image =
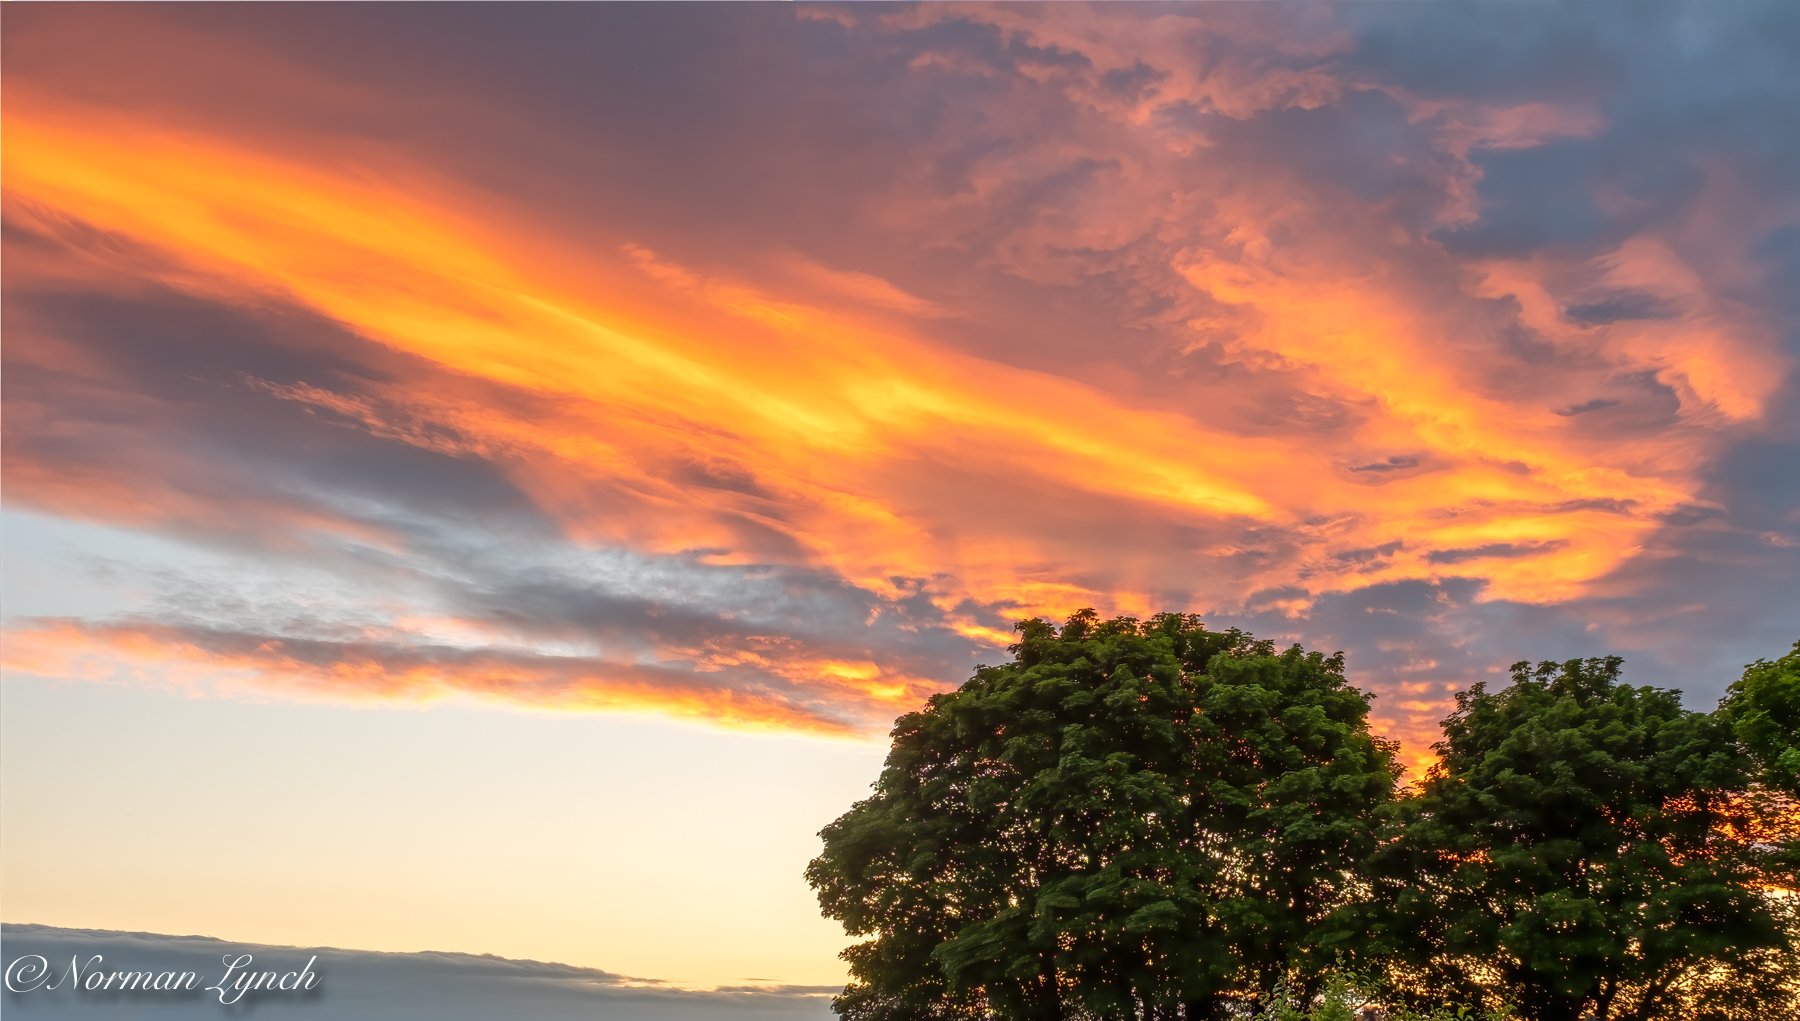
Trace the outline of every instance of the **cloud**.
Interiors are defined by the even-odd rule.
[[[1620,401],[1603,398],[1595,398],[1589,401],[1556,410],[1556,414],[1566,417],[1570,417],[1615,406]]]
[[[690,660],[674,666],[612,661],[597,657],[559,656],[502,647],[467,648],[441,644],[417,633],[339,640],[126,621],[99,626],[65,620],[41,620],[11,635],[4,661],[7,669],[48,677],[105,677],[120,669],[172,683],[228,691],[233,678],[248,675],[263,689],[304,700],[351,702],[381,700],[426,701],[457,693],[517,707],[563,710],[655,713],[740,728],[763,728],[851,735],[917,704],[937,686],[929,680],[885,677],[874,662],[810,661],[792,654],[794,642],[776,638],[763,643],[772,656],[760,655],[753,646],[715,650],[699,671]],[[470,621],[435,622],[478,632]]]
[[[1663,318],[1666,314],[1654,297],[1640,293],[1624,292],[1588,304],[1572,305],[1564,309],[1564,314],[1570,319],[1584,324],[1601,325],[1623,320]]]
[[[541,705],[630,704],[729,722],[740,712],[798,727],[863,726],[999,654],[1016,615],[1188,609],[1350,649],[1380,690],[1479,680],[1499,658],[1641,650],[1651,672],[1707,690],[1794,614],[1776,555],[1800,539],[1777,467],[1795,444],[1793,288],[1800,207],[1778,109],[1794,65],[1781,6],[1548,9],[1522,22],[1480,9],[935,5],[884,9],[735,9],[703,24],[673,9],[547,10],[507,20],[460,8],[428,26],[390,10],[34,11],[14,20],[7,86],[7,500],[18,506],[188,536],[283,577],[324,571],[354,639],[296,624],[307,615],[221,609],[184,582],[138,619],[44,623],[35,642],[127,660],[153,645],[296,690],[457,691]],[[1742,628],[1682,630],[1728,602],[1747,608]],[[1427,614],[1397,658],[1387,616]],[[1350,612],[1368,593],[1431,595]]]
[[[550,1019],[607,1017],[631,1021],[722,1018],[813,1019],[826,1017],[832,988],[784,986],[752,981],[710,990],[681,990],[654,979],[636,978],[592,968],[454,952],[389,953],[322,947],[292,947],[232,942],[208,937],[80,929],[9,923],[5,926],[6,962],[41,955],[50,966],[46,984],[65,982],[71,957],[87,966],[96,954],[107,969],[196,972],[196,986],[216,982],[225,971],[224,959],[250,955],[249,968],[273,968],[286,973],[311,964],[321,982],[309,993],[248,993],[241,1006],[223,1007],[212,992],[74,993],[67,987],[8,994],[8,1013],[79,1019],[116,1017],[123,1006],[155,1018],[219,1018],[249,1010],[275,1017],[296,1009],[309,1017],[419,1019],[438,1021],[516,1016]]]

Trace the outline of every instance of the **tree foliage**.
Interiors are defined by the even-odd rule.
[[[1682,709],[1679,692],[1621,684],[1618,657],[1514,665],[1511,686],[1490,694],[1482,684],[1459,695],[1437,750],[1442,757],[1416,796],[1400,803],[1396,834],[1370,864],[1390,911],[1384,941],[1417,964],[1427,985],[1474,991],[1498,983],[1511,993],[1529,1019],[1571,1021],[1588,1013],[1614,1021],[1731,1015],[1732,1006],[1779,1000],[1791,958],[1785,905],[1764,889],[1785,867],[1769,846],[1736,837],[1756,824],[1751,793],[1760,765],[1738,740],[1743,728],[1757,733],[1762,717],[1703,714]]]
[[[1212,633],[1187,614],[1105,620],[1086,609],[1058,628],[1044,621],[1020,621],[1012,659],[897,721],[892,750],[872,795],[821,832],[826,848],[806,871],[826,913],[866,940],[844,952],[854,977],[833,1009],[856,1021],[1119,1018],[1146,1021],[1256,1016],[1339,1021],[1353,1007],[1381,1002],[1391,1018],[1514,1017],[1535,1021],[1749,1020],[1800,1015],[1800,894],[1800,834],[1800,651],[1750,664],[1713,714],[1684,710],[1677,691],[1623,684],[1618,658],[1513,664],[1510,686],[1459,693],[1433,768],[1417,787],[1399,791],[1394,746],[1368,733],[1368,697],[1345,681],[1342,657],[1275,647],[1236,630]]]
[[[1790,653],[1772,662],[1761,659],[1747,666],[1741,679],[1733,684],[1721,704],[1720,714],[1730,723],[1739,742],[1762,770],[1762,780],[1766,786],[1800,796],[1800,640]]]
[[[854,979],[833,1008],[856,1019],[1204,1017],[1220,1013],[1225,997],[1258,987],[1343,941],[1333,915],[1357,897],[1356,863],[1374,850],[1375,807],[1392,798],[1399,773],[1392,747],[1367,732],[1368,696],[1346,683],[1341,657],[1274,647],[1235,630],[1214,634],[1188,614],[1106,620],[1085,609],[1059,629],[1043,621],[1021,621],[1011,664],[980,668],[967,684],[897,721],[891,752],[873,794],[821,832],[826,848],[806,871],[826,914],[869,940],[845,951]]]

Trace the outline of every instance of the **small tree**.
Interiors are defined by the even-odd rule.
[[[1326,943],[1331,913],[1352,896],[1354,864],[1373,850],[1372,809],[1391,798],[1399,771],[1390,745],[1368,735],[1367,696],[1344,681],[1341,659],[1293,648],[1281,653],[1241,632],[1212,633],[1188,614],[1104,621],[1085,609],[1059,629],[1042,621],[1021,621],[1012,664],[979,668],[973,680],[896,722],[893,747],[873,795],[822,831],[826,849],[806,870],[825,914],[870,940],[844,951],[854,978],[833,1006],[844,1018],[903,1021],[938,1018],[1210,1018],[1222,1015],[1226,997],[1258,988]]]
[[[1730,718],[1685,711],[1678,692],[1620,684],[1620,658],[1514,665],[1512,686],[1490,694],[1481,684],[1461,694],[1437,750],[1441,756],[1416,797],[1400,802],[1396,837],[1373,859],[1373,870],[1390,910],[1385,940],[1412,958],[1433,986],[1475,993],[1498,982],[1535,1021],[1571,1021],[1588,1013],[1612,1021],[1648,1021],[1653,1018],[1756,1016],[1757,1004],[1780,1000],[1789,948],[1783,905],[1762,889],[1781,865],[1765,847],[1735,836],[1753,823],[1745,796],[1760,764],[1741,750]]]

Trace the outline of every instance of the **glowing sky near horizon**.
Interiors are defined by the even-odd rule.
[[[1800,427],[1795,398],[1800,247],[1797,16],[1785,6],[1495,5],[942,6],[35,7],[10,9],[5,39],[5,502],[10,511],[162,544],[83,553],[81,568],[119,599],[63,603],[14,586],[3,651],[13,675],[369,711],[441,701],[552,713],[611,714],[861,742],[1003,651],[1020,616],[1179,610],[1348,656],[1352,679],[1379,695],[1374,717],[1419,762],[1455,692],[1519,659],[1624,653],[1634,681],[1681,687],[1704,706],[1744,661],[1786,649],[1800,616]]]

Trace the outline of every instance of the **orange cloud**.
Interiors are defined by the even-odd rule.
[[[1483,598],[1547,605],[1588,595],[1643,553],[1672,510],[1704,504],[1702,476],[1715,450],[1761,422],[1789,368],[1770,319],[1720,286],[1741,264],[1699,265],[1678,242],[1734,215],[1728,174],[1713,172],[1702,210],[1594,253],[1453,257],[1432,231],[1479,218],[1477,154],[1593,135],[1605,122],[1592,105],[1428,99],[1333,69],[1353,43],[1327,16],[1219,8],[1146,17],[1100,7],[925,6],[834,23],[901,33],[959,21],[983,25],[1021,45],[1012,64],[948,46],[918,54],[911,73],[1005,82],[975,98],[989,122],[1032,125],[1006,146],[932,137],[918,160],[974,150],[954,188],[905,181],[864,201],[860,228],[925,250],[983,249],[966,262],[1054,295],[1103,277],[1118,290],[1125,327],[1178,338],[1172,350],[1112,358],[1103,341],[1076,335],[1082,358],[1057,360],[969,341],[990,309],[954,280],[902,283],[772,241],[715,255],[683,230],[562,224],[554,207],[489,192],[424,152],[307,127],[246,129],[21,73],[8,82],[4,161],[7,216],[79,256],[33,252],[7,270],[83,287],[84,275],[140,279],[236,308],[299,307],[385,348],[408,367],[366,381],[239,379],[241,386],[384,441],[493,466],[580,545],[816,570],[889,600],[923,594],[963,638],[1003,647],[999,614],[1251,610],[1305,616],[1321,596],[1403,581],[1479,580]],[[203,646],[171,631],[65,627],[19,639],[74,670],[79,647],[272,677],[293,690],[462,691],[555,705],[641,705],[694,714],[806,722],[811,710],[690,679],[743,670],[852,707],[904,707],[945,682],[854,649],[736,638],[657,653],[691,663],[690,676],[471,654],[442,663],[350,652],[314,665],[276,649]],[[122,434],[108,468],[81,464],[35,446],[10,456],[9,499],[100,520],[402,541],[308,494],[266,497],[172,482],[206,476],[187,454]],[[1244,134],[1263,115],[1314,112],[1378,93],[1420,134],[1419,150],[1394,153],[1434,196],[1421,211],[1403,212]],[[44,323],[21,322],[14,358],[134,401],[140,396]],[[336,111],[360,96],[271,57],[265,83]],[[40,437],[106,425],[72,425],[30,394],[8,402],[8,433]],[[1664,417],[1606,418],[1638,377],[1674,395]],[[1448,705],[1424,696],[1398,705],[1390,725],[1413,734]],[[171,30],[169,48],[203,62],[215,46]],[[1629,299],[1651,310],[1631,318],[1574,314]],[[1191,59],[1224,37],[1236,44],[1217,60]],[[1081,182],[1043,199],[1033,189],[1064,178]],[[192,81],[156,87],[191,99]]]
[[[490,253],[505,246],[392,190],[357,187],[310,172],[118,122],[96,131],[28,120],[10,111],[8,184],[14,195],[149,242],[247,289],[277,289],[380,340],[462,372],[566,401],[563,420],[548,424],[496,415],[492,408],[393,394],[403,411],[452,421],[483,452],[520,454],[522,477],[580,534],[670,549],[737,545],[730,536],[668,505],[694,495],[666,479],[667,462],[683,459],[749,473],[799,526],[757,512],[756,499],[736,509],[802,541],[819,561],[877,585],[893,573],[929,577],[948,560],[970,561],[984,596],[1037,601],[1010,560],[1051,560],[1001,521],[954,541],[966,552],[960,558],[929,537],[929,518],[955,507],[907,507],[961,497],[914,485],[921,461],[945,460],[1007,486],[1012,479],[1081,499],[1118,497],[1200,518],[1269,518],[1276,512],[1250,489],[1278,451],[1268,444],[1226,442],[1172,416],[1132,412],[1075,383],[979,363],[855,321],[696,276],[632,247],[629,263],[678,298],[677,309],[638,309],[645,282],[617,280],[617,268],[578,258],[589,280],[614,275],[613,289],[555,290],[555,277],[571,275],[563,252],[502,261]],[[599,520],[579,494],[556,493],[572,470],[596,483],[636,485],[656,513],[633,520]],[[293,397],[330,403],[315,389]]]
[[[1229,434],[1180,416],[1127,406],[1078,383],[960,356],[892,325],[830,312],[701,275],[632,245],[611,265],[497,221],[420,201],[431,189],[360,181],[94,110],[47,112],[24,96],[8,104],[6,182],[15,199],[132,238],[245,291],[281,293],[392,347],[558,403],[555,420],[521,419],[492,407],[393,385],[387,407],[352,406],[318,387],[290,388],[283,396],[344,412],[385,436],[441,447],[446,423],[469,455],[498,458],[578,536],[666,550],[746,547],[726,520],[751,521],[795,541],[810,561],[877,588],[889,577],[950,575],[944,606],[969,598],[1047,612],[1217,578],[1200,589],[1215,606],[1242,590],[1304,584],[1311,592],[1478,571],[1505,598],[1557,600],[1618,565],[1662,511],[1691,496],[1691,484],[1632,472],[1630,450],[1602,458],[1565,442],[1567,419],[1483,397],[1431,352],[1443,323],[1412,311],[1380,279],[1335,279],[1260,263],[1251,244],[1235,263],[1207,255],[1182,267],[1186,277],[1232,312],[1238,349],[1332,375],[1338,394],[1376,402],[1377,417],[1338,449]],[[1250,571],[1221,569],[1218,555],[1090,548],[1083,525],[1121,515],[1227,532],[1272,524],[1307,550]],[[1340,568],[1326,554],[1332,548],[1379,546],[1398,539],[1406,547],[1375,567]],[[738,490],[673,481],[675,461],[746,481]],[[630,506],[596,507],[595,494],[625,491]],[[1103,586],[1069,585],[1071,575],[1110,574]],[[1404,452],[1364,466],[1369,450]],[[1477,551],[1433,563],[1441,551]]]
[[[737,729],[797,731],[844,737],[861,736],[917,704],[938,684],[885,673],[873,664],[779,663],[782,673],[801,675],[784,684],[750,681],[723,670],[744,663],[744,656],[714,660],[693,671],[499,648],[474,649],[411,645],[398,641],[329,642],[250,635],[152,624],[93,626],[71,621],[46,621],[41,627],[10,629],[0,650],[0,667],[17,673],[95,681],[125,679],[202,691],[243,692],[331,703],[427,703],[455,697],[536,710],[653,714]]]

